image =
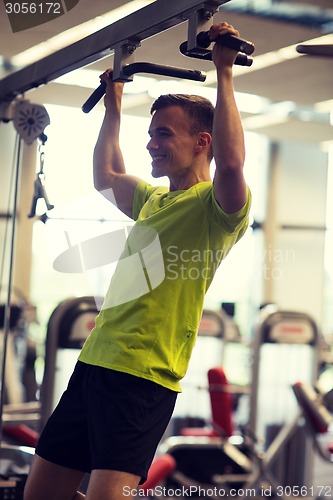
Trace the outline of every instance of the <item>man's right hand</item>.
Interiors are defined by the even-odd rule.
[[[108,105],[121,104],[124,86],[124,82],[113,81],[112,76],[112,72],[113,72],[112,68],[108,69],[102,74],[100,76],[101,81],[103,80],[106,84],[106,91],[104,99],[104,103],[107,108]]]

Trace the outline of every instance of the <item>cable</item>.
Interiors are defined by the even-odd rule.
[[[1,370],[0,393],[0,446],[1,448],[3,429],[3,413],[5,389],[5,370],[6,366],[7,344],[10,326],[10,308],[12,285],[15,241],[16,224],[17,204],[18,200],[19,178],[21,154],[21,138],[17,142],[16,161],[15,176],[13,176],[14,180],[14,189],[13,212],[10,259],[9,262],[9,268],[8,281],[7,296],[4,314],[4,325],[3,346]],[[14,152],[14,158],[15,156],[15,150]]]
[[[9,185],[9,193],[7,205],[7,217],[5,226],[3,246],[2,255],[2,259],[0,271],[0,298],[1,294],[3,285],[3,277],[5,261],[6,248],[7,244],[7,238],[9,226],[10,211],[11,195],[13,187],[15,160],[16,153],[18,146],[19,136],[17,133],[16,136],[14,147],[13,164],[12,162],[11,175]]]

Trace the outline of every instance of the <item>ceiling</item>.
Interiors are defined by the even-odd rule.
[[[240,107],[245,129],[262,133],[276,141],[297,141],[314,142],[333,141],[333,129],[330,123],[330,118],[333,107],[333,57],[299,55],[294,47],[298,44],[333,44],[333,0],[318,0],[314,3],[307,0],[274,1],[264,0],[232,0],[221,6],[220,10],[213,18],[217,21],[225,19],[239,30],[242,38],[252,41],[255,45],[254,62],[250,68],[235,66],[234,79],[236,92],[265,97],[257,103],[256,108],[251,108],[252,99],[248,96],[248,105],[243,103]],[[15,57],[27,50],[44,42],[44,56],[89,34],[100,29],[93,20],[106,13],[124,6],[136,6],[138,3],[115,0],[81,0],[72,10],[54,20],[29,29],[13,33],[4,9],[4,1],[0,5],[0,51],[2,62],[1,78],[17,70]],[[187,24],[186,22],[145,40],[135,52],[135,60],[200,70],[207,72],[207,80],[197,86],[214,88],[215,82],[213,63],[183,56],[179,51],[179,44],[187,39]],[[52,103],[81,106],[91,93],[93,88],[99,84],[98,74],[112,65],[112,56],[90,65],[86,69],[93,72],[93,83],[89,83],[86,74],[82,73],[81,83],[78,69],[75,83],[70,85],[57,82],[51,82],[28,93],[27,98],[33,102]],[[147,115],[153,98],[152,93],[148,92],[149,80],[142,92],[132,93],[131,88],[139,78],[134,75],[134,82],[125,85],[130,93],[125,96],[124,109],[127,113]],[[66,31],[68,41],[50,48],[45,41],[53,41],[55,36]],[[173,85],[178,90],[177,84],[163,77],[149,75],[153,82],[160,79],[168,81],[168,91],[173,92]],[[78,34],[74,28],[86,22],[86,35]],[[279,50],[292,46],[288,51]],[[23,61],[29,59],[24,54]]]

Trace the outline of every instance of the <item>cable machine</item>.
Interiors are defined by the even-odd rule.
[[[30,145],[38,138],[42,143],[40,147],[44,146],[47,139],[43,129],[51,122],[44,106],[35,105],[24,99],[8,103],[5,116],[0,118],[7,123],[12,120],[17,133],[12,176],[13,200],[12,213],[11,217],[12,221],[9,260],[7,282],[7,290],[3,316],[3,326],[0,377],[0,462],[2,475],[8,477],[8,481],[3,481],[0,486],[0,494],[5,496],[15,494],[22,495],[24,482],[20,477],[13,477],[13,470],[11,464],[15,464],[24,470],[31,463],[33,451],[22,446],[2,445],[4,419],[3,414],[7,386],[5,378],[8,359],[8,347],[10,347],[11,323],[12,312],[15,307],[11,303],[13,288],[13,277],[16,229],[17,223],[19,182],[21,165],[22,140]],[[44,185],[44,153],[40,148],[40,169],[35,181],[33,203],[29,217],[34,215],[38,198],[44,198],[48,209],[54,208],[48,201]],[[4,271],[3,268],[0,275],[3,279]],[[3,250],[4,256],[6,250],[5,245]],[[0,291],[3,286],[0,281]],[[6,225],[6,232],[10,226]],[[22,496],[15,496],[16,499]],[[4,258],[2,262],[4,268]]]

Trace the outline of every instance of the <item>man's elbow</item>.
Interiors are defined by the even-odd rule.
[[[104,189],[104,185],[105,185],[99,176],[97,176],[94,174],[93,178],[93,182],[94,188],[98,191],[100,191]]]
[[[93,184],[95,189],[99,192],[103,191],[104,190],[109,189],[113,187],[113,176],[111,175],[103,175],[96,173],[94,173],[93,178]]]

